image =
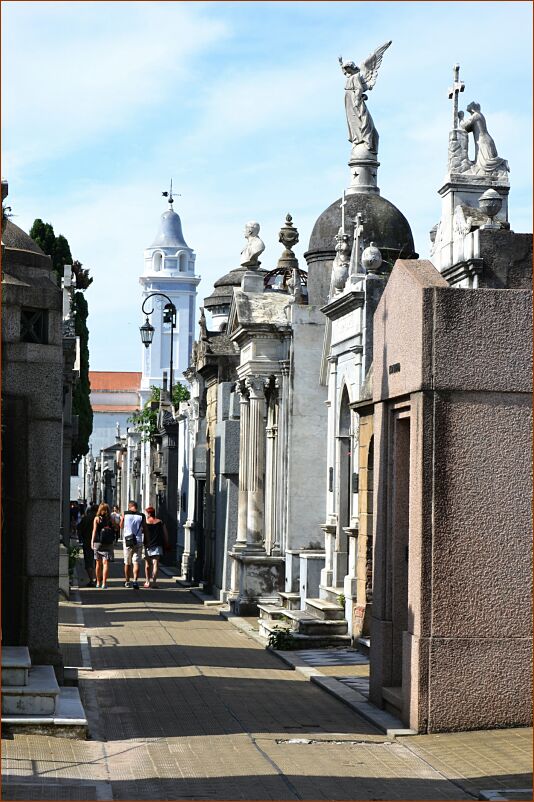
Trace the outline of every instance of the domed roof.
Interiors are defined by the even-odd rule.
[[[6,247],[31,252],[41,256],[45,256],[44,252],[30,236],[8,218],[3,221],[2,232],[2,242]]]
[[[188,248],[183,236],[180,217],[170,208],[161,215],[160,226],[154,241],[150,247],[183,247]]]
[[[214,290],[210,295],[204,299],[204,305],[207,310],[215,306],[230,305],[233,297],[233,288],[241,286],[243,276],[247,269],[246,267],[240,267],[232,270],[228,273],[224,275],[214,283]],[[261,267],[258,271],[262,275],[266,273]]]
[[[352,239],[354,228],[354,218],[358,212],[362,213],[365,242],[373,241],[383,253],[384,258],[417,258],[410,226],[403,214],[388,200],[375,193],[357,193],[346,196],[345,219],[347,232]],[[307,257],[323,255],[326,257],[335,255],[335,237],[341,225],[341,198],[329,206],[319,217],[314,226],[310,239]]]

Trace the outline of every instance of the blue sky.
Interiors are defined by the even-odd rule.
[[[407,216],[421,257],[428,256],[428,232],[441,215],[438,191],[444,177],[451,111],[447,93],[456,61],[467,89],[460,97],[461,109],[472,99],[480,102],[499,152],[511,165],[510,221],[513,231],[532,231],[532,5],[528,2],[38,2],[2,2],[3,154],[2,175],[8,179],[15,222],[27,231],[38,216],[68,238],[74,256],[90,268],[95,282],[88,291],[91,369],[100,370],[141,370],[139,277],[145,248],[150,245],[166,205],[160,193],[173,178],[186,241],[196,252],[200,304],[218,277],[238,265],[246,220],[258,219],[266,248],[261,264],[274,268],[280,252],[278,229],[289,211],[301,235],[296,251],[302,262],[315,219],[349,184],[343,81],[337,56],[359,63],[388,38],[392,40],[368,103],[380,136],[380,191]]]

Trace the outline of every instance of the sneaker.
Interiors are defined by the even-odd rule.
[[[84,587],[91,588],[95,587],[95,581],[91,580],[86,584],[86,586]]]
[[[126,581],[124,584],[124,587],[126,588],[130,588],[132,587],[132,583],[131,585],[130,581]]]
[[[98,589],[100,589],[100,583],[96,582],[98,583],[95,583],[95,587]]]
[[[101,589],[106,589],[108,588],[107,584],[102,584],[101,587]]]
[[[151,586],[152,588],[156,588],[157,586],[156,580],[151,580]]]
[[[133,581],[132,584],[133,589],[137,590],[139,589],[139,585],[137,581]]]
[[[143,586],[145,588],[150,588],[150,582],[148,581],[146,581]]]

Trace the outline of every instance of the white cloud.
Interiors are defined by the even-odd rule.
[[[109,131],[124,129],[136,116],[146,115],[146,125],[154,125],[152,111],[188,73],[193,57],[229,34],[222,22],[198,13],[203,9],[183,4],[134,3],[82,3],[64,4],[32,3],[32,14],[21,4],[22,19],[17,18],[19,4],[5,3],[10,8],[4,23],[3,116],[6,126],[4,164],[12,175],[36,161],[65,154],[105,136]],[[51,39],[39,36],[39,22],[50,22],[49,16],[59,12],[63,30],[56,31]],[[23,27],[30,46],[22,47],[19,37],[12,35],[11,25]],[[109,12],[108,25],[100,28],[98,16]],[[81,7],[82,15],[73,16],[74,8]]]

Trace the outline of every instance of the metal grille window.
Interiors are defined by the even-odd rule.
[[[44,309],[21,308],[21,341],[27,343],[48,344],[48,310]]]

